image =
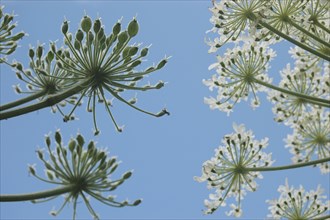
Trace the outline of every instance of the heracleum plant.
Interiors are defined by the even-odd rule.
[[[50,106],[53,112],[60,112],[63,116],[63,121],[74,120],[73,111],[81,105],[83,100],[87,98],[87,111],[92,112],[95,131],[95,135],[100,134],[96,122],[96,103],[103,103],[118,131],[123,131],[117,124],[110,109],[112,105],[106,93],[135,109],[144,113],[157,117],[169,114],[165,108],[156,114],[143,110],[135,105],[137,99],[126,100],[120,94],[126,90],[143,91],[162,88],[165,83],[161,81],[154,85],[137,86],[138,82],[151,73],[163,68],[168,61],[166,57],[157,64],[142,70],[135,70],[144,60],[150,51],[148,46],[141,49],[141,44],[130,44],[131,39],[138,34],[139,25],[135,17],[128,25],[126,30],[121,30],[121,19],[114,25],[111,34],[107,35],[99,17],[93,22],[90,17],[86,15],[82,18],[80,27],[74,37],[69,31],[69,22],[65,19],[61,29],[64,36],[64,46],[57,50],[55,41],[50,44],[50,48],[46,53],[44,44],[37,45],[36,49],[30,47],[28,54],[30,59],[29,68],[24,68],[23,64],[17,61],[10,63],[6,61],[6,56],[14,52],[17,47],[17,41],[24,36],[24,31],[12,36],[12,31],[17,25],[12,23],[13,15],[3,14],[3,6],[0,6],[0,51],[1,57],[0,62],[11,66],[14,70],[18,79],[25,84],[26,89],[22,89],[19,83],[13,86],[16,93],[25,95],[22,99],[0,105],[0,119],[2,120],[18,116]],[[37,154],[45,168],[45,177],[40,176],[37,172],[35,165],[29,165],[29,173],[39,180],[56,186],[54,189],[26,194],[0,194],[0,202],[11,202],[30,201],[34,203],[46,202],[64,195],[64,203],[56,210],[51,210],[50,215],[57,216],[65,206],[72,203],[74,220],[77,215],[77,203],[83,201],[94,220],[100,218],[92,206],[90,197],[108,206],[114,207],[137,206],[143,201],[139,199],[132,201],[127,200],[120,201],[116,200],[116,196],[110,193],[131,177],[132,171],[125,172],[119,179],[112,178],[119,165],[116,157],[110,157],[108,150],[97,148],[95,142],[91,141],[86,145],[83,135],[79,134],[70,140],[67,145],[63,144],[59,129],[54,134],[55,144],[52,144],[49,134],[45,138],[46,149],[37,149]],[[62,109],[68,104],[73,105],[72,110],[66,115]]]
[[[274,120],[290,127],[294,132],[285,138],[286,146],[294,156],[292,165],[271,167],[272,162],[270,155],[262,151],[267,145],[267,139],[259,142],[255,141],[252,131],[246,131],[243,125],[234,125],[235,133],[224,136],[222,144],[216,151],[216,155],[203,164],[202,176],[194,179],[200,182],[206,181],[210,189],[215,189],[215,194],[210,194],[209,199],[204,201],[206,207],[205,214],[212,214],[221,206],[225,206],[230,197],[235,197],[236,204],[230,204],[232,210],[225,214],[237,217],[245,216],[241,206],[241,202],[247,191],[255,191],[257,187],[254,179],[261,176],[261,172],[286,170],[307,166],[315,166],[319,167],[323,175],[329,175],[330,147],[330,129],[329,125],[330,107],[330,73],[329,69],[330,53],[330,21],[329,17],[330,1],[324,0],[272,0],[268,1],[250,0],[222,0],[213,2],[213,6],[210,10],[212,14],[210,21],[213,26],[209,32],[215,33],[216,37],[205,42],[210,46],[209,53],[216,52],[224,45],[231,43],[235,47],[227,49],[223,56],[218,55],[216,63],[210,65],[209,69],[217,72],[210,78],[202,81],[211,91],[216,90],[216,95],[203,100],[213,109],[217,109],[228,114],[233,111],[234,104],[251,97],[251,106],[255,109],[260,103],[257,92],[266,92],[270,101],[274,104],[273,111],[275,115]],[[271,214],[267,217],[271,219],[288,219],[292,220],[313,219],[324,220],[330,218],[330,205],[320,188],[314,191],[306,192],[302,186],[298,189],[291,188],[287,185],[279,187],[280,196],[279,200],[269,200]],[[275,56],[272,46],[285,40],[293,44],[289,52],[294,60],[293,65],[288,64],[280,73],[282,79],[279,86],[274,85],[269,75],[273,74],[269,63]]]
[[[96,103],[103,103],[118,132],[123,130],[116,122],[111,109],[112,105],[111,98],[114,98],[141,112],[157,117],[170,114],[165,108],[157,113],[148,112],[136,106],[137,98],[127,100],[120,95],[125,91],[144,91],[158,89],[162,88],[165,84],[162,80],[154,85],[145,84],[141,86],[137,85],[146,76],[164,67],[168,61],[168,57],[166,57],[157,64],[146,68],[142,70],[137,70],[138,66],[142,63],[148,54],[149,50],[148,46],[141,49],[142,44],[130,44],[131,39],[138,34],[139,29],[139,25],[135,17],[129,23],[127,29],[122,30],[120,19],[113,27],[112,33],[107,35],[99,17],[93,21],[87,14],[82,18],[80,27],[75,34],[69,33],[69,23],[66,19],[62,25],[61,30],[64,36],[64,46],[58,49],[55,42],[51,43],[49,51],[43,56],[43,48],[40,44],[34,53],[33,49],[29,49],[30,65],[30,69],[24,69],[23,65],[18,62],[12,64],[16,71],[17,77],[25,83],[29,89],[31,94],[19,100],[0,106],[0,120],[11,118],[47,107],[51,106],[53,110],[56,109],[64,116],[62,120],[67,121],[74,119],[73,114],[77,106],[81,105],[83,100],[87,99],[87,111],[92,113],[95,136],[100,132],[96,122]],[[66,114],[59,108],[67,102],[74,104],[70,112]],[[40,100],[36,103],[23,105],[36,99]],[[15,86],[15,90],[20,92],[19,87]],[[106,94],[109,93],[110,97]]]

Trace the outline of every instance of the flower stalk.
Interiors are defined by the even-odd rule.
[[[14,202],[29,201],[34,200],[47,198],[55,196],[57,196],[74,191],[74,189],[77,187],[74,185],[70,185],[72,184],[64,186],[49,190],[31,193],[25,194],[6,194],[0,195],[0,202]]]

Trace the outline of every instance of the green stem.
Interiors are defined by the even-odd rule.
[[[323,220],[330,219],[330,215],[328,215],[321,217],[313,219],[316,220]]]
[[[326,47],[330,47],[330,44],[327,42],[323,40],[317,36],[311,33],[303,28],[299,25],[294,22],[295,21],[290,20],[289,24],[291,25],[303,33],[317,41],[322,44],[326,46]]]
[[[294,164],[290,165],[283,166],[271,167],[257,167],[245,168],[246,171],[277,171],[291,169],[299,168],[307,166],[316,165],[322,163],[328,162],[330,161],[330,157],[325,158],[312,161],[301,163]]]
[[[330,34],[330,30],[319,22],[318,20],[313,20],[315,24],[315,25],[319,27],[325,31]]]
[[[330,108],[330,100],[328,100],[311,96],[300,93],[293,91],[284,89],[265,82],[258,79],[254,79],[254,82],[269,88],[283,93],[301,98],[313,104],[320,105],[324,107]]]
[[[46,99],[39,102],[38,103],[29,105],[21,108],[3,112],[0,112],[0,120],[6,119],[10,118],[29,113],[30,112],[36,111],[47,107],[52,106],[60,102],[73,95],[78,93],[84,89],[89,80],[88,79],[85,81],[83,81],[78,84],[72,88],[68,89],[61,93],[54,95],[48,96]]]
[[[294,44],[311,53],[319,57],[328,61],[330,61],[330,56],[328,56],[325,54],[319,52],[298,41],[292,38],[280,31],[263,21],[258,19],[255,15],[253,15],[248,18],[252,21],[255,22],[256,22],[270,31],[276,34]]]
[[[76,187],[75,185],[66,185],[68,186],[64,186],[57,188],[53,189],[39,192],[24,194],[9,194],[0,195],[0,202],[14,202],[27,201],[34,200],[51,197],[56,196],[73,191]]]
[[[42,90],[38,92],[31,95],[15,101],[5,104],[0,106],[0,111],[6,110],[23,104],[28,102],[39,98],[46,94],[47,92],[46,90]]]

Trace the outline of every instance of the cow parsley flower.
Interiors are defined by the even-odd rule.
[[[330,112],[324,110],[315,111],[310,113],[306,113],[302,115],[302,120],[293,125],[293,134],[287,136],[285,140],[287,145],[286,145],[290,150],[290,152],[294,155],[292,159],[294,163],[307,162],[311,160],[315,157],[319,159],[330,157]],[[318,165],[322,173],[326,173],[330,172],[329,163],[322,163]]]
[[[287,64],[286,68],[280,72],[282,79],[279,86],[287,90],[312,97],[319,98],[326,100],[330,98],[329,89],[329,73],[325,71],[329,63],[325,63],[324,71],[322,74],[322,69],[321,60],[312,54],[308,53],[297,47],[289,49],[295,61],[293,69],[290,64]],[[273,90],[269,92],[268,97],[274,104],[273,111],[275,115],[275,120],[279,122],[284,122],[285,124],[289,124],[298,120],[304,112],[320,108],[317,101],[315,103],[300,97],[286,94]]]
[[[271,79],[266,74],[269,67],[268,62],[275,56],[275,52],[266,44],[262,43],[257,45],[253,42],[247,42],[242,46],[238,46],[233,49],[228,49],[223,57],[218,56],[218,62],[210,66],[209,69],[216,68],[217,74],[213,75],[211,79],[205,80],[202,82],[212,90],[218,87],[218,93],[216,98],[204,98],[205,104],[209,104],[212,109],[216,109],[229,113],[232,109],[234,105],[242,100],[247,100],[249,93],[252,93],[254,98],[251,101],[253,107],[259,106],[259,100],[257,96],[257,91],[267,91],[266,87],[262,86],[259,82],[271,83]],[[223,104],[228,102],[228,104]]]
[[[232,204],[229,206],[233,209],[227,213],[227,215],[239,217],[242,213],[241,206],[241,201],[245,196],[247,191],[256,191],[257,187],[256,178],[262,178],[261,173],[253,170],[255,168],[272,166],[271,154],[267,154],[262,150],[268,146],[268,138],[265,138],[260,141],[254,139],[254,136],[251,130],[246,130],[244,124],[238,125],[234,124],[233,127],[235,132],[224,136],[222,143],[215,151],[215,156],[203,163],[202,177],[194,177],[195,181],[202,182],[207,182],[209,189],[215,189],[215,193],[209,195],[209,200],[205,200],[204,203],[206,207],[205,214],[210,214],[217,210],[221,206],[225,206],[227,200],[232,196],[238,204]]]
[[[219,2],[214,2],[214,7],[211,8],[212,16],[210,20],[214,27],[209,31],[213,32],[217,32],[220,36],[211,41],[212,40],[207,41],[207,44],[211,47],[209,52],[214,52],[224,44],[227,42],[236,42],[250,38],[246,36],[246,32],[257,24],[249,19],[257,17],[270,7],[272,1],[261,1],[255,0],[247,1],[241,0],[235,1],[227,0],[223,0]]]
[[[301,184],[299,188],[290,187],[287,178],[285,184],[278,187],[278,191],[280,194],[279,198],[274,200],[266,200],[269,205],[269,209],[271,213],[267,216],[271,219],[279,219],[298,220],[321,219],[326,216],[327,212],[329,215],[330,205],[330,200],[326,200],[326,195],[323,195],[324,191],[319,185],[316,190],[312,190],[308,192],[301,186]]]
[[[109,157],[107,151],[98,149],[93,141],[89,142],[87,148],[84,148],[85,141],[82,135],[78,134],[75,138],[70,140],[67,146],[63,146],[62,139],[60,132],[56,130],[55,135],[56,148],[52,151],[50,137],[46,136],[45,140],[47,147],[46,151],[48,152],[49,160],[45,158],[44,150],[40,149],[37,150],[38,157],[44,164],[46,169],[45,171],[47,178],[43,178],[36,174],[36,170],[34,166],[29,166],[30,173],[37,178],[42,181],[64,187],[71,186],[67,192],[62,192],[65,196],[65,200],[62,206],[57,210],[52,210],[51,215],[57,216],[68,203],[72,202],[73,206],[73,219],[76,219],[76,209],[80,199],[83,201],[94,219],[98,219],[98,216],[91,205],[88,195],[104,204],[113,207],[136,206],[141,203],[141,199],[131,202],[126,200],[122,201],[116,201],[114,195],[105,196],[103,194],[114,190],[131,177],[133,171],[129,171],[123,174],[122,177],[116,180],[110,177],[116,170],[119,164],[116,157]],[[51,197],[39,200],[34,200],[34,203],[48,201],[57,197],[60,195],[55,195]]]

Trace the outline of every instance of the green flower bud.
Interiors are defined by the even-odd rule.
[[[132,176],[132,172],[130,171],[126,172],[125,175],[124,173],[122,178],[126,180],[127,179],[131,177]]]
[[[68,30],[68,21],[64,21],[62,25],[62,32],[64,35],[67,34]]]
[[[137,20],[135,18],[129,23],[128,28],[128,33],[130,37],[133,37],[137,35],[139,28],[139,26]]]
[[[82,41],[84,36],[83,32],[79,29],[78,30],[76,34],[76,38],[80,43]]]
[[[141,57],[145,57],[148,53],[148,48],[143,48],[141,51],[140,55]]]
[[[141,199],[137,199],[139,200],[135,200],[132,205],[135,206],[139,205],[142,201]]]
[[[60,145],[61,145],[62,139],[61,135],[59,130],[58,129],[55,133],[55,141]]]
[[[128,38],[129,37],[127,31],[125,31],[121,32],[118,36],[118,39],[119,43],[124,43]]]
[[[98,33],[101,27],[101,23],[100,19],[96,19],[94,22],[94,24],[93,29],[95,33]]]
[[[121,24],[122,23],[118,22],[113,26],[113,31],[112,31],[114,35],[118,35],[121,30]]]
[[[83,31],[87,33],[91,28],[92,24],[92,21],[90,17],[86,15],[85,15],[81,21],[81,27]]]
[[[132,47],[128,46],[126,47],[125,47],[122,53],[122,57],[127,57],[129,53],[129,51],[131,48]]]

